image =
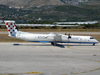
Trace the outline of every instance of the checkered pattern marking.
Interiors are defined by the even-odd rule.
[[[6,22],[6,25],[9,35],[14,36],[15,36],[16,31],[17,33],[17,27],[16,29],[15,23],[8,22],[7,24]]]

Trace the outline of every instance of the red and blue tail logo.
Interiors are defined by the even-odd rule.
[[[6,22],[7,31],[8,29],[9,36],[15,36],[17,31],[18,31],[15,25],[15,22],[13,21],[6,21],[5,24]]]

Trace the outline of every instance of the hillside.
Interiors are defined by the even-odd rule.
[[[0,19],[11,19],[15,20],[18,19],[22,19],[24,15],[31,13],[31,11],[28,11],[20,9],[18,10],[19,9],[9,8],[9,7],[4,5],[0,5]]]
[[[25,2],[23,3],[27,9],[30,9],[28,10],[24,9],[26,8],[22,9],[9,8],[9,6],[2,5],[0,5],[0,19],[7,19],[22,20],[35,20],[39,18],[41,18],[43,22],[44,21],[46,20],[51,21],[62,21],[60,20],[69,21],[81,21],[96,20],[100,20],[100,0],[94,0],[96,1],[92,0],[90,2],[90,0],[84,4],[82,4],[75,6],[66,4],[66,3],[64,2],[68,0],[55,0],[57,3],[53,5],[49,5],[49,4],[49,3],[53,4],[49,1],[53,1],[52,0],[48,0],[48,2],[45,0],[41,0],[39,1],[41,2],[37,2],[40,0],[21,0],[20,1],[24,2],[23,1]],[[34,5],[33,2],[37,4],[38,5],[40,3],[40,6],[34,7],[32,6]],[[12,1],[9,3],[7,4],[10,5],[11,2],[15,1],[16,0],[14,0],[8,0],[9,1],[7,2]],[[47,3],[43,5],[41,4],[44,4],[40,1],[46,1],[44,2]],[[58,5],[56,6],[54,5],[59,4],[60,1],[62,4],[58,6]],[[0,0],[3,4],[3,1],[7,1],[7,0]],[[19,1],[20,0],[17,0],[16,1],[16,2]],[[72,1],[74,0],[69,0]],[[54,0],[53,2],[55,3]],[[20,2],[19,5],[21,4]],[[47,6],[46,4],[47,4],[48,4]]]
[[[46,5],[60,5],[65,4],[59,0],[0,0],[0,4],[9,5],[7,6],[16,7],[27,7],[25,8],[34,7],[38,7]]]
[[[54,6],[67,4],[76,5],[83,3],[88,2],[88,0],[0,0],[0,4],[2,4],[12,7],[17,7],[26,8],[35,7],[39,7],[49,5],[54,5]]]
[[[66,5],[60,5],[62,6],[58,6],[44,10],[36,12],[38,13],[32,13],[28,15],[32,17],[30,18],[37,18],[41,17],[43,19],[47,20],[51,20],[51,21],[55,20],[59,21],[61,19],[67,21],[83,21],[96,20],[100,20],[100,5],[82,5],[78,6]]]

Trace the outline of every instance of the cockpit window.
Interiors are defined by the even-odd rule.
[[[90,39],[95,39],[92,37],[90,37]]]

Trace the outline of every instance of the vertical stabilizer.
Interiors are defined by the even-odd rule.
[[[16,32],[18,31],[15,24],[15,21],[7,21],[5,22],[9,35],[10,36],[14,36],[12,37],[16,36]]]

